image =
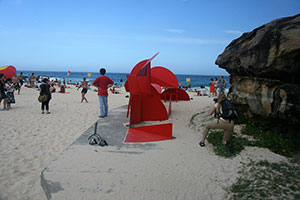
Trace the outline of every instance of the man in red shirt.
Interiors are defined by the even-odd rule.
[[[103,118],[107,116],[108,112],[108,94],[107,89],[115,83],[109,78],[110,77],[105,76],[106,70],[103,68],[101,68],[100,71],[100,77],[99,77],[91,84],[98,88],[98,95],[100,107],[100,115],[99,117]]]

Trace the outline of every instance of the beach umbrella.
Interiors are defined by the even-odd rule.
[[[88,73],[88,77],[91,77],[91,73]]]
[[[16,73],[16,68],[14,66],[10,65],[8,66],[4,66],[0,67],[0,74],[2,74],[7,78],[12,78]]]

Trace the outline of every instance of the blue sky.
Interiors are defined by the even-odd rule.
[[[62,71],[75,71],[96,72],[101,67],[106,67],[108,72],[120,72],[129,73],[134,65],[141,60],[152,57],[157,51],[161,53],[152,61],[152,66],[163,66],[178,74],[218,75],[227,73],[214,64],[217,57],[232,40],[237,38],[244,32],[248,32],[274,19],[299,14],[300,8],[300,0],[217,0],[108,0],[104,1],[100,0],[0,0],[0,67],[4,65],[14,65],[19,70]]]

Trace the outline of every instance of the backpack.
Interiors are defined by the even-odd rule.
[[[222,111],[221,118],[222,116],[222,118],[230,121],[233,120],[237,119],[238,115],[236,110],[234,106],[226,99],[221,103]]]

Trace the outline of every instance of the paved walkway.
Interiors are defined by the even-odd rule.
[[[118,159],[124,161],[124,157],[128,157],[142,154],[147,150],[155,148],[156,144],[152,143],[142,144],[127,144],[123,143],[125,137],[128,129],[125,125],[129,121],[126,117],[127,105],[113,110],[110,112],[108,117],[98,120],[97,132],[108,142],[108,146],[102,147],[95,145],[93,146],[88,144],[88,137],[94,133],[94,125],[92,126],[86,131],[54,161],[46,168],[41,172],[41,183],[48,199],[109,199],[116,186],[115,180],[121,184],[122,179],[115,177],[120,175],[115,173],[116,168],[108,163],[113,159]],[[102,197],[98,195],[104,195]],[[121,167],[117,165],[116,167]]]

